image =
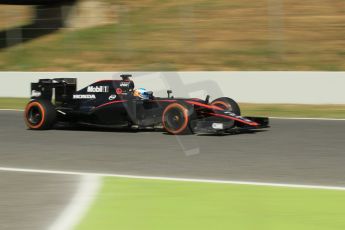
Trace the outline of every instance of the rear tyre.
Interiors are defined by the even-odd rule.
[[[211,102],[211,106],[212,105],[222,108],[222,109],[230,111],[235,114],[239,116],[241,115],[241,113],[239,105],[238,106],[237,102],[230,98],[224,97],[220,97],[222,98],[215,99],[215,100]]]
[[[195,115],[194,111],[194,107],[186,103],[182,102],[176,102],[178,103],[173,103],[167,106],[163,112],[162,119],[162,124],[165,130],[169,133],[175,135],[180,135],[191,134],[194,132],[193,131],[191,127],[191,121],[194,119]]]
[[[46,100],[31,100],[27,105],[25,109],[24,115],[24,119],[26,124],[29,129],[36,130],[47,130],[51,128],[52,128],[55,123],[56,119],[56,112],[55,108],[50,101]]]

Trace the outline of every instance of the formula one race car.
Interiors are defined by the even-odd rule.
[[[227,97],[223,97],[216,99],[210,103],[208,95],[205,100],[190,98],[175,98],[171,96],[172,90],[167,90],[168,96],[164,98],[155,97],[152,92],[141,89],[135,89],[134,82],[130,79],[131,75],[121,75],[122,80],[104,80],[96,82],[78,91],[76,90],[78,81],[74,78],[41,79],[36,83],[31,83],[31,100],[27,105],[25,109],[25,121],[29,129],[36,130],[44,130],[52,128],[57,123],[69,123],[81,125],[90,125],[98,127],[134,127],[138,128],[161,127],[167,132],[174,135],[193,133],[212,133],[219,134],[232,132],[241,129],[258,129],[268,127],[269,123],[268,118],[256,117],[242,117],[238,104],[233,100]]]

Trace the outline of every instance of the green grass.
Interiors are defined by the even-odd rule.
[[[241,110],[243,115],[248,116],[258,116],[281,117],[306,117],[329,118],[345,118],[345,105],[307,105],[285,104],[256,104],[240,103]],[[0,98],[0,109],[23,109],[28,101],[28,99],[22,98]]]
[[[30,99],[22,98],[0,98],[0,109],[24,109],[25,107],[25,106],[29,100]]]
[[[297,117],[318,118],[345,118],[345,105],[308,105],[286,104],[254,104],[240,103],[241,110],[242,110],[244,115],[266,116],[273,117]]]
[[[345,229],[345,191],[339,191],[265,187],[246,185],[234,185],[199,183],[149,180],[123,179],[105,178],[103,187],[86,216],[76,229],[81,230],[108,230],[112,229],[131,230],[169,230],[184,229],[188,230],[233,229],[269,230],[341,230]]]
[[[343,32],[344,8],[344,0],[322,1],[302,1],[292,0],[284,2],[282,9],[275,1],[225,0],[192,0],[188,1],[178,0],[142,0],[138,1],[120,0],[105,0],[112,6],[118,7],[115,13],[118,20],[110,24],[81,29],[63,29],[58,32],[15,47],[0,50],[0,70],[30,71],[145,71],[208,70],[212,71],[225,70],[320,70],[338,71],[345,70],[344,54],[345,48]]]

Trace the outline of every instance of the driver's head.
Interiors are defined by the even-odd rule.
[[[133,96],[138,97],[142,98],[140,99],[145,99],[145,100],[149,99],[150,96],[147,90],[143,88],[138,88],[140,89],[135,89],[133,92]]]

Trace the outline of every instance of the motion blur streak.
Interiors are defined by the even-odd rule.
[[[38,6],[27,6],[0,5],[0,69],[4,70],[85,71],[124,69],[131,71],[136,70],[260,70],[317,70],[340,71],[345,69],[344,58],[345,53],[344,28],[344,0],[316,0],[299,1],[267,0],[252,1],[248,0],[192,0],[188,1],[178,0],[142,0],[138,1],[120,0],[72,0],[66,3]]]

